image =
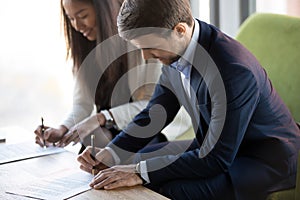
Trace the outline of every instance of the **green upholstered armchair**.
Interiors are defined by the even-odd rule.
[[[258,13],[251,16],[242,24],[236,38],[239,41],[253,53],[267,72],[275,88],[283,100],[290,110],[296,121],[300,122],[300,18],[292,17],[283,15]]]
[[[282,15],[274,14],[256,13],[249,17],[241,26],[237,35],[236,39],[252,52],[264,67],[270,78],[274,87],[288,107],[296,121],[300,122],[300,18],[293,17]],[[268,200],[300,200],[300,154],[299,156],[298,163],[296,188],[288,190],[273,193],[269,195]]]

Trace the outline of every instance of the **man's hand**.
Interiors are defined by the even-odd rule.
[[[100,189],[104,188],[105,190],[109,190],[118,188],[123,187],[128,187],[132,186],[141,185],[143,184],[143,182],[139,175],[136,174],[136,169],[135,171],[136,165],[134,164],[130,165],[120,165],[116,166],[103,170],[102,170],[95,176],[93,180],[90,184],[91,187],[95,189]]]
[[[96,152],[95,160],[91,157],[92,147],[90,146],[88,146],[85,151],[80,154],[77,159],[80,164],[81,164],[79,168],[89,173],[92,173],[93,166],[96,171],[96,173],[113,165],[114,164],[114,160],[112,156],[108,150],[99,148],[95,148],[95,154]]]

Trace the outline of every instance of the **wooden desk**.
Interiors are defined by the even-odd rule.
[[[6,194],[5,192],[7,187],[9,187],[21,184],[26,184],[29,180],[34,181],[66,168],[75,169],[79,169],[79,164],[76,160],[77,154],[67,151],[62,153],[52,155],[29,159],[21,161],[4,164],[0,165],[0,199],[18,199],[30,199],[25,197],[21,197],[14,195]],[[111,191],[99,190],[90,190],[76,196],[70,199],[79,200],[84,199],[123,200],[129,199],[132,200],[138,200],[142,199],[147,200],[163,200],[168,199],[161,195],[150,190],[142,186],[137,186],[139,187],[134,187],[115,190]]]
[[[135,187],[128,188],[113,190],[108,191],[104,190],[91,190],[76,196],[71,199],[74,200],[88,200],[92,199],[111,200],[142,200],[140,199],[147,200],[167,200],[169,199],[165,197],[142,186],[137,186]]]

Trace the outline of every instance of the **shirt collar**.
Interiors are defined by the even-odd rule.
[[[192,64],[190,63],[193,61],[194,55],[198,42],[200,30],[198,22],[194,19],[194,28],[192,37],[190,42],[187,48],[184,53],[177,61],[173,62],[170,66],[175,69],[184,74],[186,78],[188,78],[190,77]]]

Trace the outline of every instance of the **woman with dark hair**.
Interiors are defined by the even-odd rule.
[[[42,146],[45,139],[47,146],[53,143],[60,146],[65,146],[72,142],[77,143],[93,132],[96,134],[97,146],[104,146],[122,129],[146,106],[152,94],[154,87],[154,83],[157,81],[160,74],[160,67],[150,69],[144,68],[132,71],[125,80],[128,83],[122,84],[117,84],[121,87],[119,96],[131,97],[126,99],[118,98],[117,102],[112,101],[112,95],[116,85],[121,78],[124,82],[124,76],[128,71],[136,66],[141,64],[142,60],[139,50],[125,54],[114,60],[106,69],[97,62],[97,58],[91,54],[97,45],[113,36],[118,35],[116,19],[123,0],[61,0],[62,17],[67,49],[67,58],[72,59],[73,63],[73,73],[77,78],[77,82],[74,89],[73,100],[73,107],[71,112],[62,124],[58,128],[46,127],[43,136],[41,133],[41,125],[35,130],[36,138],[36,143]],[[91,85],[90,77],[96,76],[94,72],[86,69],[85,60],[92,57],[95,60],[93,68],[102,68],[101,77],[96,77],[97,81],[95,89],[91,89]],[[175,133],[173,128],[170,129],[173,135],[167,138],[172,139],[186,131],[190,126],[190,122],[183,110],[183,115],[180,116],[180,130]],[[161,134],[152,140],[158,142],[165,141],[167,137]],[[147,83],[147,77],[151,77],[153,84],[140,85],[141,81]],[[96,105],[97,114],[92,114],[94,105]],[[121,42],[121,46],[126,46],[125,42]],[[88,145],[89,141],[84,141],[84,145]],[[129,82],[135,82],[132,87]]]

